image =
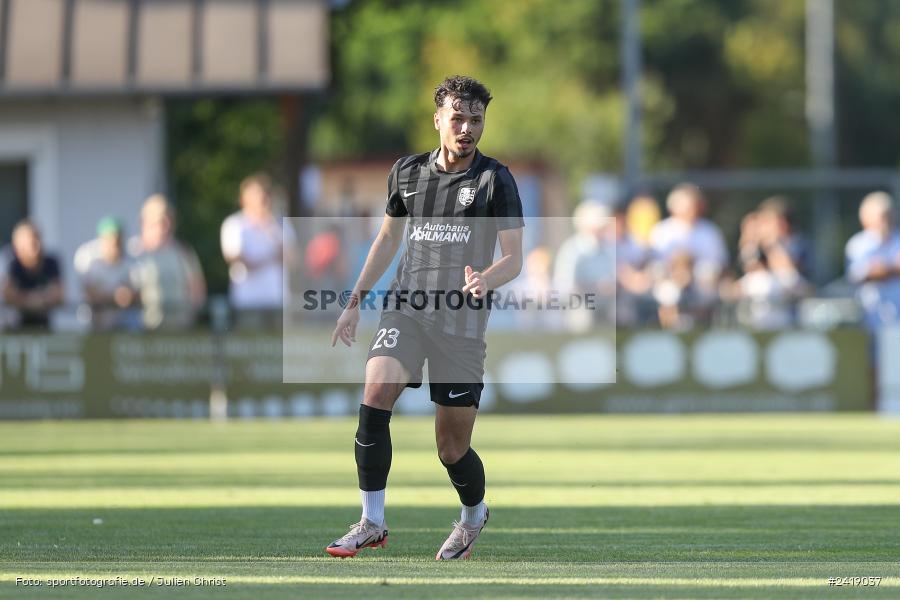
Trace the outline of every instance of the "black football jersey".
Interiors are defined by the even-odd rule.
[[[384,301],[384,311],[397,310],[418,320],[434,331],[471,338],[483,338],[489,312],[489,302],[462,293],[467,265],[480,272],[492,264],[499,230],[524,227],[522,205],[515,182],[508,168],[499,162],[476,151],[472,164],[467,171],[450,173],[440,170],[436,163],[439,150],[427,153],[405,157],[395,163],[388,178],[387,214],[396,217],[407,216],[406,242],[396,276]]]

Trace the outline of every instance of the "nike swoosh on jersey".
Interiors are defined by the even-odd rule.
[[[469,393],[469,389],[463,392],[458,394],[454,394],[452,390],[448,393],[448,395],[450,399],[454,399]]]
[[[375,443],[367,444],[363,444],[359,442],[357,438],[355,438],[355,443],[362,447],[370,447],[375,445]]]
[[[404,198],[407,198],[413,195],[420,193],[419,191],[415,191],[411,192],[404,191],[403,196],[404,194]]]

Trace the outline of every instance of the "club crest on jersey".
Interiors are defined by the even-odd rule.
[[[476,192],[476,188],[472,187],[464,187],[459,189],[457,199],[460,204],[465,207],[471,205],[475,198]]]

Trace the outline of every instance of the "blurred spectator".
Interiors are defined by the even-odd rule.
[[[607,206],[592,200],[586,200],[576,207],[573,217],[575,233],[562,243],[557,253],[554,269],[553,285],[560,296],[565,297],[569,294],[595,294],[597,309],[592,317],[609,322],[614,303],[616,287],[615,225]],[[590,315],[586,316],[583,311],[570,311],[567,316],[573,328],[582,329],[590,327]]]
[[[50,314],[52,310],[63,303],[63,290],[59,265],[55,258],[44,253],[39,231],[31,221],[22,221],[14,229],[12,235],[13,258],[8,264],[3,290],[3,296],[7,303],[19,313],[19,326],[23,328],[33,328],[48,329],[50,324]]]
[[[8,272],[8,266],[13,259],[14,255],[10,244],[6,244],[0,247],[0,331],[14,324],[16,320],[16,311],[9,309],[5,303],[4,291]]]
[[[660,209],[654,197],[648,194],[639,194],[628,203],[626,214],[626,227],[630,237],[639,245],[646,248],[650,246],[650,237],[653,229],[661,219]]]
[[[80,278],[87,304],[90,308],[92,325],[95,330],[104,331],[123,327],[128,328],[132,327],[127,309],[134,301],[134,292],[131,287],[130,271],[132,267],[131,261],[124,251],[122,226],[120,221],[110,216],[100,220],[97,227],[97,237],[81,245],[76,252],[74,259],[75,270]]]
[[[699,290],[695,278],[695,263],[693,255],[685,250],[672,252],[661,268],[652,290],[653,296],[658,304],[658,316],[660,325],[666,329],[684,330],[692,328],[698,321],[707,321],[711,309],[710,304]]]
[[[355,283],[354,277],[361,273],[370,249],[381,228],[382,218],[378,215],[373,215],[366,208],[361,208],[354,219],[345,218],[340,220],[347,230],[347,248],[346,252],[348,260],[347,278],[344,287],[350,290]],[[372,290],[387,290],[396,273],[397,266],[403,252],[397,252],[394,257],[391,264],[377,282],[372,286]]]
[[[785,255],[799,274],[807,277],[810,264],[810,244],[806,238],[793,230],[793,221],[787,200],[780,196],[773,196],[763,201],[755,212],[754,217],[745,228],[743,223],[739,243],[739,257],[743,263],[745,253],[751,260],[760,254],[781,253]]]
[[[491,316],[492,327],[500,329],[517,329],[521,331],[548,330],[559,330],[565,325],[561,311],[549,309],[547,300],[551,299],[558,304],[564,298],[554,290],[552,273],[553,259],[550,249],[544,246],[538,246],[527,253],[525,258],[523,272],[506,287],[499,290],[502,297],[508,294],[516,301],[505,309],[493,309]]]
[[[137,292],[142,308],[142,324],[147,330],[184,328],[193,325],[197,311],[205,304],[206,287],[199,261],[194,250],[174,239],[174,212],[162,195],[153,195],[144,204],[141,211],[141,247],[131,271],[132,286]]]
[[[799,266],[805,262],[807,254],[805,240],[791,232],[785,203],[779,198],[770,198],[762,203],[758,210],[750,213],[742,219],[739,246],[740,268],[744,275],[736,282],[722,285],[722,298],[737,303],[737,319],[740,324],[757,329],[772,330],[787,327],[793,324],[795,314],[794,307],[795,301],[810,291],[809,285],[801,273]]]
[[[620,208],[615,211],[615,242],[617,289],[616,294],[616,323],[622,325],[636,325],[647,320],[645,308],[649,305],[651,299],[649,293],[653,282],[647,270],[650,256],[650,251],[646,244],[641,241],[640,235],[650,236],[647,222],[640,223],[632,217],[640,214],[629,205],[628,209]],[[645,202],[645,197],[640,197],[634,200],[640,204]],[[651,198],[652,205],[658,214],[658,208]],[[631,226],[638,226],[636,233]]]
[[[615,245],[617,263],[633,269],[640,269],[646,264],[650,256],[650,249],[636,237],[628,227],[627,212],[626,208],[616,208],[613,213],[613,237]]]
[[[860,205],[859,214],[862,230],[850,238],[846,246],[847,278],[853,283],[858,285],[858,296],[865,312],[865,324],[871,331],[887,323],[896,322],[900,316],[900,237],[892,221],[892,199],[886,192],[873,192],[866,196]]]
[[[293,244],[290,227],[284,230],[272,211],[271,184],[268,176],[257,174],[244,179],[240,185],[240,211],[229,216],[222,224],[220,237],[223,256],[229,265],[231,306],[236,312],[236,325],[242,328],[274,328],[280,326],[283,301],[283,263]]]
[[[672,283],[692,293],[679,295],[679,307],[689,300],[699,304],[695,316],[711,314],[709,309],[718,297],[718,285],[721,274],[728,261],[728,254],[721,231],[716,225],[702,217],[705,207],[705,199],[699,188],[692,184],[683,183],[676,186],[667,197],[667,207],[671,216],[658,223],[651,231],[650,242],[653,253],[655,279],[659,282],[666,282],[661,289],[672,289]],[[673,274],[671,268],[683,269],[689,263],[692,271],[689,278],[683,273]]]
[[[329,290],[339,293],[343,291],[347,284],[348,274],[347,252],[345,247],[344,232],[340,225],[332,223],[323,230],[313,235],[306,246],[304,260],[305,271],[310,279],[310,283],[320,290]]]
[[[554,287],[562,293],[596,291],[601,287],[611,294],[615,285],[615,260],[613,244],[614,226],[609,209],[606,205],[588,199],[577,206],[573,216],[574,233],[562,243],[557,253],[554,270]]]

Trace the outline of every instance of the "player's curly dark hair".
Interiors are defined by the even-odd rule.
[[[486,109],[489,103],[492,99],[490,92],[485,85],[473,78],[467,76],[458,75],[446,78],[435,90],[434,99],[437,108],[442,107],[447,97],[460,100],[469,103],[470,109],[475,102],[479,103]]]

